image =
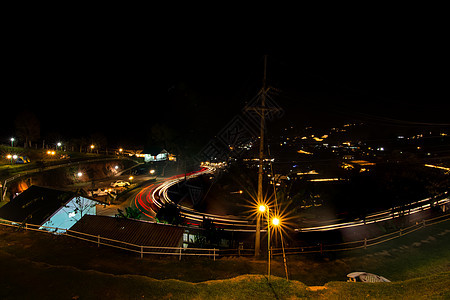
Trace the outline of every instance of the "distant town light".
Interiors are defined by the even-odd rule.
[[[84,174],[82,172],[78,172],[77,175],[79,177],[80,177]]]

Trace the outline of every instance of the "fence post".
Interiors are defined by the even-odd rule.
[[[323,245],[324,244],[320,243],[320,250],[321,256],[323,253]]]
[[[402,228],[400,228],[399,232],[399,236],[402,236]]]
[[[367,238],[364,238],[364,249],[368,248],[367,247]]]
[[[142,260],[143,256],[143,247],[141,244],[140,249],[140,257]]]
[[[182,247],[180,247],[179,250],[179,261],[181,261],[182,251]]]
[[[425,219],[423,221],[423,227],[425,227],[426,226]]]
[[[97,244],[98,242],[98,248],[100,245],[100,235],[98,235],[98,239]]]
[[[216,249],[214,247],[213,251],[214,249],[214,262],[216,259]]]

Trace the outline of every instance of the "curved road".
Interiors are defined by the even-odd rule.
[[[365,220],[360,220],[349,222],[339,223],[339,220],[330,220],[328,225],[310,227],[308,228],[298,228],[294,231],[301,232],[308,232],[327,231],[347,228],[380,222],[396,218],[421,212],[433,208],[430,202],[431,198],[427,198],[411,203],[403,207],[399,207],[370,214],[366,216]],[[141,212],[148,217],[153,218],[156,216],[155,212],[165,203],[169,203],[173,202],[168,195],[168,191],[170,187],[185,179],[185,174],[169,177],[165,181],[150,184],[137,193],[134,199],[134,203]],[[188,207],[180,206],[181,210],[181,214],[189,223],[197,225],[202,222],[204,217],[213,220],[216,225],[218,225],[228,231],[251,232],[255,232],[255,223],[241,218],[202,213]],[[207,166],[203,166],[200,170],[186,174],[187,180],[204,174],[213,173],[215,168]],[[441,200],[436,200],[435,205],[443,205],[449,203],[450,199],[447,192],[441,196]]]
[[[173,176],[160,183],[151,184],[145,187],[135,196],[134,203],[141,212],[148,217],[153,218],[156,216],[156,211],[166,203],[174,202],[168,197],[168,191],[170,187],[186,179],[194,178],[204,174],[213,173],[215,169],[208,166],[204,166],[199,171],[195,171],[190,173]],[[182,216],[192,224],[198,224],[202,222],[204,217],[213,220],[215,224],[227,230],[231,230],[249,232],[255,231],[255,225],[249,221],[236,217],[232,217],[203,213],[201,213],[193,209],[184,206],[180,206]]]

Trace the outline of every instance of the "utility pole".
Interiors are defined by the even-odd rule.
[[[261,99],[261,103],[251,107],[247,107],[246,110],[250,110],[254,111],[259,115],[260,119],[260,133],[259,137],[260,141],[259,150],[259,163],[258,178],[257,201],[257,205],[267,205],[267,203],[264,203],[263,190],[262,186],[263,180],[264,151],[265,125],[265,118],[268,113],[275,112],[282,112],[282,109],[271,104],[270,101],[267,103],[266,98],[271,98],[267,95],[270,89],[271,88],[266,86],[267,57],[265,54],[264,59],[264,71],[263,76],[262,87],[259,92],[257,96]],[[256,257],[260,255],[260,242],[261,218],[261,214],[258,213],[257,216],[256,228],[255,245],[255,255]]]
[[[261,107],[254,109],[259,113],[260,117],[260,136],[259,159],[258,181],[257,200],[259,206],[263,203],[262,182],[263,178],[264,148],[264,143],[265,121],[265,112],[266,88],[266,76],[267,54],[264,57],[264,65],[263,82],[261,92]],[[255,256],[260,256],[260,239],[261,219],[261,215],[257,214],[256,234],[255,241]]]

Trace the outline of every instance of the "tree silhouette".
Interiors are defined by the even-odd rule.
[[[21,111],[17,116],[15,120],[15,124],[16,134],[20,139],[25,141],[24,146],[27,147],[31,147],[31,142],[40,139],[40,123],[38,119],[34,113],[27,111]]]

